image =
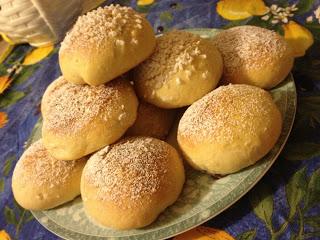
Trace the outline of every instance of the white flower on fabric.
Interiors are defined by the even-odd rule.
[[[270,15],[263,15],[265,16],[261,17],[262,20],[267,21],[270,19]]]
[[[274,25],[280,23],[287,23],[289,22],[289,18],[294,16],[294,13],[292,13],[298,10],[298,9],[295,4],[292,5],[284,8],[279,6],[275,4],[272,4],[268,9],[268,13],[262,17],[261,18],[262,20],[267,21],[271,19],[271,23]]]
[[[319,22],[320,24],[320,4],[318,7],[314,12],[315,17]]]
[[[312,15],[306,18],[306,22],[307,22],[309,23],[313,21],[313,16]]]

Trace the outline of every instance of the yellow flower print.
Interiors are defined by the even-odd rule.
[[[1,230],[0,233],[0,240],[11,240],[10,236],[9,235],[5,230]]]
[[[269,8],[268,14],[264,15],[261,19],[265,21],[270,21],[274,25],[278,24],[282,24],[282,28],[284,29],[284,36],[287,41],[291,46],[294,52],[294,57],[299,57],[304,55],[306,50],[313,44],[313,37],[310,31],[304,27],[289,19],[293,17],[295,12],[298,10],[296,4],[284,8],[274,4]]]
[[[179,235],[173,238],[173,240],[184,240],[188,239],[189,240],[234,240],[234,238],[226,232],[222,230],[212,228],[203,226],[199,226],[199,227],[193,229]]]
[[[293,50],[296,57],[299,57],[305,55],[305,51],[312,45],[314,41],[312,33],[309,30],[293,21],[291,21],[287,24],[283,25],[284,32],[284,36],[287,41],[291,46]]]
[[[0,94],[2,94],[9,86],[12,80],[8,77],[10,76],[1,76],[0,79]]]
[[[238,20],[245,19],[252,16],[260,16],[266,14],[268,11],[268,9],[262,0],[220,0],[217,4],[217,10],[218,14],[222,16],[224,18],[230,20]]]
[[[6,124],[8,121],[8,117],[6,113],[4,112],[0,112],[0,128],[3,128]],[[1,232],[3,231],[0,231],[0,238],[1,236]],[[2,240],[1,237],[0,240]]]
[[[50,46],[40,47],[35,49],[30,52],[25,58],[23,62],[23,65],[31,65],[36,63],[40,61],[46,57],[53,51],[54,47],[53,45],[48,45]]]
[[[138,6],[145,6],[150,5],[154,3],[154,0],[138,0],[137,3]]]
[[[254,16],[262,16],[260,20],[266,21],[274,25],[280,24],[284,30],[284,36],[287,41],[291,46],[294,51],[295,57],[299,57],[304,55],[306,50],[313,44],[314,40],[312,35],[310,31],[306,28],[289,19],[294,17],[294,13],[298,10],[296,4],[290,5],[292,6],[283,7],[273,4],[269,7],[266,6],[262,0],[220,0],[217,5],[217,11],[220,15],[226,19],[231,20],[236,20],[245,19]],[[314,11],[315,15],[320,15],[320,7],[318,12]]]

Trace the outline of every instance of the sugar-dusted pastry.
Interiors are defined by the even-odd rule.
[[[136,12],[131,8],[118,5],[111,5],[103,8],[101,7],[88,13],[84,16],[80,16],[70,32],[66,36],[61,45],[59,56],[59,61],[62,73],[69,82],[80,84],[86,83],[94,86],[105,83],[113,79],[126,72],[146,59],[153,52],[155,45],[155,35],[149,22],[141,15]]]
[[[79,85],[67,82],[64,77],[60,77],[49,85],[43,96],[41,107],[43,118],[42,136],[44,144],[52,156],[58,159],[67,160],[72,160],[82,157],[118,140],[134,122],[136,118],[138,105],[138,101],[133,89],[129,82],[122,78],[119,78],[104,85],[97,86]]]
[[[91,156],[83,172],[81,180],[81,193],[86,214],[94,221],[104,226],[119,229],[127,229],[140,228],[148,225],[154,221],[165,209],[176,201],[182,189],[184,183],[185,177],[183,164],[176,150],[168,144],[158,139],[147,137],[133,137],[126,138],[115,144],[107,147],[103,149]]]
[[[15,200],[25,209],[34,210],[41,210],[53,208],[71,200],[80,194],[80,182],[82,171],[86,163],[87,158],[83,158],[76,160],[68,161],[58,160],[51,156],[45,148],[41,139],[40,139],[29,147],[23,154],[17,163],[14,170],[12,178],[12,188]]]
[[[147,103],[145,102],[140,102],[138,109],[137,118],[135,122],[128,130],[126,134],[129,136],[148,136],[163,139],[167,136],[172,125],[175,119],[175,110],[167,109],[163,109]]]
[[[275,144],[280,136],[282,125],[282,119],[281,114],[269,93],[263,89],[253,86],[236,84],[234,85],[221,86],[208,94],[190,106],[186,111],[179,122],[177,140],[186,160],[197,169],[205,171],[211,174],[230,174],[255,163],[269,152]]]
[[[134,80],[138,96],[147,102],[151,103],[159,107],[166,108],[176,108],[189,105],[196,101],[215,88],[221,76],[223,67],[222,62],[222,57],[217,49],[210,40],[201,38],[200,36],[184,31],[173,31],[164,34],[158,38],[154,53],[134,70]]]
[[[222,54],[224,62],[223,83],[243,84],[254,85],[265,89],[269,89],[275,86],[285,79],[293,66],[294,59],[292,50],[284,38],[275,32],[267,29],[254,26],[238,26],[221,32],[213,38],[213,42]]]

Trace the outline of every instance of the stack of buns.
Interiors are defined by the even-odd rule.
[[[30,146],[20,158],[13,173],[12,186],[15,199],[23,208],[35,210],[50,209],[69,201],[81,194],[85,210],[89,218],[101,225],[118,229],[140,228],[149,225],[169,206],[177,200],[183,188],[185,176],[182,158],[174,147],[164,142],[176,117],[175,108],[187,107],[179,123],[177,132],[178,150],[192,167],[210,174],[230,174],[255,163],[269,152],[275,144],[281,132],[282,117],[270,94],[260,87],[268,89],[282,82],[292,67],[293,57],[291,50],[282,37],[271,31],[251,26],[236,27],[219,33],[214,39],[204,39],[197,35],[179,30],[166,33],[156,38],[149,22],[129,7],[112,5],[89,12],[79,18],[62,43],[59,54],[59,60],[62,76],[49,85],[43,97],[41,108],[43,117],[42,138]],[[229,85],[216,88],[220,82]]]

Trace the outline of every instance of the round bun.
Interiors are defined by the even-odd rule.
[[[38,140],[29,147],[20,158],[15,167],[12,178],[12,188],[15,200],[25,209],[34,210],[43,210],[53,208],[69,201],[73,199],[80,194],[80,183],[82,171],[87,160],[84,158],[72,161],[66,161],[58,160],[49,155],[42,142],[42,140]]]
[[[252,26],[239,26],[223,31],[213,38],[213,42],[220,51],[223,57],[224,63],[223,82],[226,83],[255,85],[262,88],[269,89],[275,86],[285,79],[292,68],[294,61],[293,52],[283,37],[273,31],[258,27]]]
[[[182,189],[185,179],[183,163],[175,149],[168,144],[158,139],[147,137],[134,137],[127,138],[114,145],[103,149],[91,156],[83,172],[81,180],[81,193],[85,210],[88,216],[94,221],[104,226],[119,229],[127,229],[140,228],[148,225],[153,222],[162,211],[176,201]]]
[[[152,28],[149,22],[141,15],[135,12],[132,8],[115,5],[111,5],[103,8],[99,8],[79,17],[72,29],[67,35],[61,45],[59,56],[59,61],[62,73],[67,80],[73,83],[81,84],[85,83],[96,86],[107,82],[126,72],[143,61],[153,52],[155,45],[155,36]]]
[[[43,96],[41,107],[43,118],[43,122],[42,133],[44,145],[55,158],[63,160],[73,160],[82,157],[118,140],[134,122],[137,114],[138,102],[132,87],[126,80],[119,78],[105,85],[101,85],[96,87],[87,85],[78,85],[67,82],[63,77],[60,77],[49,86]]]
[[[266,91],[257,87],[246,85],[229,85],[227,86],[222,86],[208,94],[188,108],[179,122],[177,139],[180,147],[186,159],[194,168],[205,171],[211,174],[220,174],[222,175],[232,173],[253,164],[264,156],[272,149],[281,133],[282,123],[281,113],[273,101],[271,95]]]
[[[139,104],[137,118],[134,124],[128,129],[127,134],[129,136],[146,136],[153,137],[161,139],[165,139],[168,134],[171,127],[175,119],[175,110],[172,110],[159,108],[151,104],[144,102],[140,102]]]
[[[166,108],[176,108],[189,105],[196,101],[215,88],[222,74],[222,57],[210,40],[204,39],[197,35],[183,31],[173,31],[160,36],[157,40],[155,51],[151,56],[134,70],[134,80],[137,93],[142,99],[159,107]]]

